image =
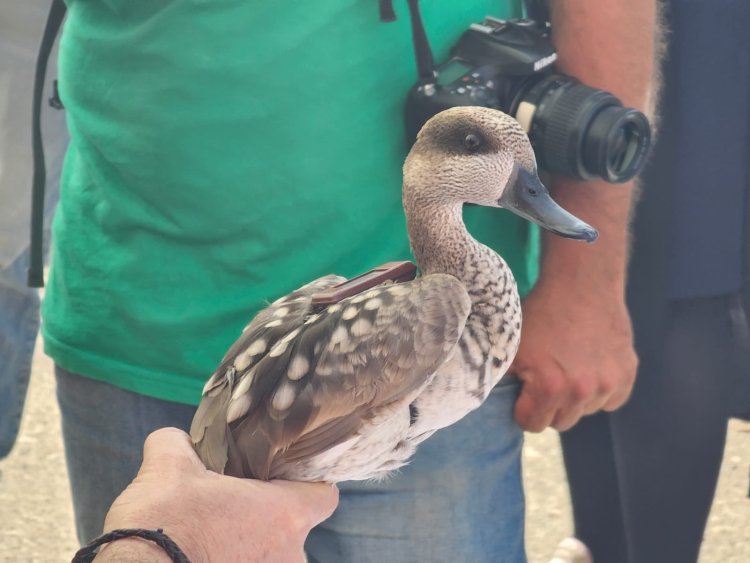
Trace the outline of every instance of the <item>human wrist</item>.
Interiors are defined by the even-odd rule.
[[[172,559],[161,547],[147,540],[139,538],[132,537],[130,538],[124,538],[114,541],[103,546],[93,561],[99,563],[141,563],[146,561],[150,563],[171,563]]]
[[[563,284],[589,292],[604,292],[610,295],[623,295],[629,249],[629,239],[628,226],[630,219],[635,182],[614,185],[601,181],[579,181],[561,177],[553,177],[549,185],[554,198],[561,206],[596,228],[600,235],[593,244],[583,244],[548,233],[543,233],[543,253],[541,263],[541,279]]]
[[[180,488],[199,488],[192,484],[176,479],[154,492],[150,484],[152,479],[149,475],[139,476],[120,497],[127,497],[127,502],[115,501],[106,517],[104,525],[105,534],[117,530],[148,530],[161,532],[182,551],[192,563],[201,563],[209,560],[207,555],[212,549],[208,547],[211,536],[200,526],[195,525],[202,520],[195,504],[180,497]],[[106,544],[121,558],[128,553],[127,547],[137,548],[145,553],[147,548],[151,548],[154,552],[164,556],[164,551],[156,543],[138,538],[125,538]],[[172,561],[167,555],[166,561]],[[120,559],[111,559],[119,563]],[[168,499],[180,499],[176,501]]]
[[[587,300],[599,298],[624,300],[627,263],[624,244],[622,250],[606,249],[610,252],[597,252],[574,241],[550,240],[545,245],[545,252],[540,265],[540,275],[537,287],[546,287],[551,290],[561,291],[570,298],[581,298]]]
[[[72,563],[89,563],[93,561],[116,563],[127,563],[141,561],[183,563],[192,563],[186,552],[162,529],[136,528],[116,528],[100,535],[78,550],[72,559]]]

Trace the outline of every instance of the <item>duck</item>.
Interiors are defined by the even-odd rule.
[[[436,432],[456,422],[481,405],[511,365],[519,344],[522,317],[519,293],[510,268],[498,253],[474,239],[464,224],[461,211],[466,204],[505,208],[561,236],[592,242],[598,231],[557,205],[538,176],[534,151],[525,132],[515,119],[498,110],[481,107],[453,107],[435,115],[422,128],[404,163],[402,199],[410,244],[419,274],[414,280],[397,283],[389,280],[321,307],[315,297],[348,284],[345,277],[326,275],[271,303],[251,321],[208,380],[190,429],[194,448],[208,469],[235,477],[330,482],[383,479],[409,462],[418,445]]]

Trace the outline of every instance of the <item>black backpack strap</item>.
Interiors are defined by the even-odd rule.
[[[30,256],[30,264],[28,270],[28,287],[44,287],[43,241],[44,207],[46,175],[45,161],[43,149],[41,126],[41,107],[48,60],[66,12],[66,7],[63,0],[52,0],[52,3],[41,42],[36,64],[33,96],[32,117],[33,182],[32,187]]]

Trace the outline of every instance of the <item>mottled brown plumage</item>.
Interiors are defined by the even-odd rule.
[[[521,315],[519,298],[512,274],[501,257],[472,238],[462,222],[463,203],[497,207],[505,204],[516,212],[568,236],[591,238],[592,229],[556,208],[539,214],[533,209],[538,193],[548,198],[536,176],[534,154],[520,126],[505,114],[484,108],[454,108],[427,122],[405,162],[403,200],[410,240],[422,276],[409,283],[379,286],[316,312],[311,307],[311,294],[343,281],[338,276],[325,276],[273,303],[253,319],[208,382],[191,430],[196,449],[208,468],[235,476],[333,481],[378,478],[405,464],[421,441],[480,406],[510,365],[519,344]]]

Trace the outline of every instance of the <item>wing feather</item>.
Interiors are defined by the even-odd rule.
[[[256,371],[252,368],[275,344],[297,326],[309,311],[312,295],[345,281],[341,276],[327,275],[305,285],[276,301],[258,313],[244,330],[241,336],[228,350],[221,362],[204,387],[203,398],[192,421],[190,433],[197,451],[209,469],[222,473],[228,459],[227,416],[235,390],[238,385],[246,386],[248,391],[253,387],[253,393],[244,393],[244,405],[235,405],[243,408],[245,413],[255,411],[265,388],[274,382],[266,376],[252,386]],[[287,310],[283,316],[278,315],[282,309]],[[241,370],[237,369],[235,364],[240,364]]]
[[[243,373],[231,378],[215,374],[209,384],[191,430],[199,454],[213,462],[212,469],[234,475],[267,479],[281,477],[290,465],[319,454],[365,431],[366,422],[375,414],[405,408],[451,354],[463,330],[470,308],[469,296],[460,282],[451,276],[439,274],[396,285],[383,285],[344,300],[317,314],[310,310],[310,296],[314,291],[291,294],[260,313],[227,354],[217,373],[226,373],[240,357],[246,362],[248,350],[265,350],[250,360]],[[287,307],[283,316],[274,315],[273,307]],[[213,425],[224,425],[224,432],[214,430]],[[265,346],[257,345],[257,338],[266,339]],[[232,421],[227,423],[227,412],[232,413]],[[213,450],[223,450],[223,457]]]

